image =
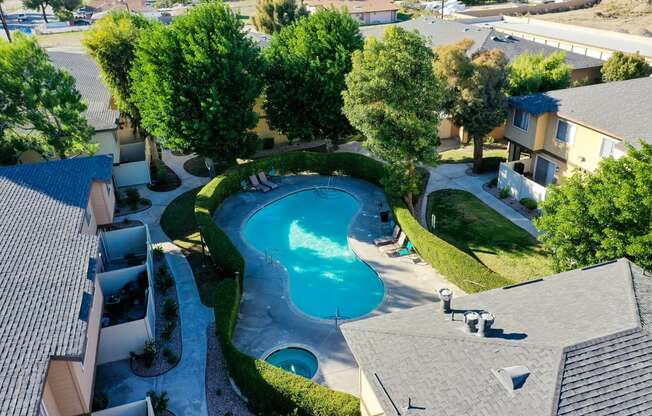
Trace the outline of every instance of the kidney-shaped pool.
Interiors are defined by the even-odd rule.
[[[383,299],[384,286],[377,274],[352,251],[348,243],[348,230],[349,224],[360,208],[358,201],[348,193],[339,190],[322,188],[302,191],[284,197],[264,207],[251,216],[244,227],[244,236],[255,248],[283,264],[288,273],[291,300],[298,309],[311,316],[321,318],[332,318],[336,316],[347,319],[363,316],[375,309]]]

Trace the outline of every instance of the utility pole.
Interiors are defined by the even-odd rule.
[[[8,42],[12,41],[10,32],[7,24],[6,17],[1,5],[2,4],[2,0],[0,0],[0,19],[2,23]]]
[[[442,0],[441,9],[441,19],[444,20],[444,12],[445,0]]]

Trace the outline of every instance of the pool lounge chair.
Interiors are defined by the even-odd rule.
[[[377,247],[384,253],[387,254],[391,252],[397,251],[403,247],[407,239],[407,235],[402,231],[400,231],[398,238],[395,243],[381,246]]]
[[[389,235],[380,237],[373,240],[374,245],[379,246],[385,245],[388,244],[396,243],[400,232],[401,230],[399,226],[395,225],[393,229],[392,235]]]
[[[272,189],[272,190],[278,188],[278,185],[270,181],[266,176],[264,171],[260,171],[258,174],[258,178],[259,178],[261,183],[266,186]]]
[[[255,188],[251,186],[246,182],[248,181],[242,180],[240,183],[241,189],[244,191],[248,191],[255,190]]]
[[[252,185],[258,190],[263,192],[267,192],[271,190],[271,188],[261,184],[256,176],[257,175],[250,175],[249,179]]]
[[[405,247],[399,248],[399,249],[387,252],[387,255],[391,257],[404,257],[413,254],[414,246],[412,242],[408,241]]]

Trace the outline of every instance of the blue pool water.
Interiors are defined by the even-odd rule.
[[[281,262],[288,272],[291,301],[303,312],[317,318],[331,318],[338,314],[343,318],[355,318],[369,313],[379,305],[384,295],[384,286],[376,273],[356,256],[349,246],[347,237],[349,223],[360,207],[358,201],[346,192],[330,189],[312,189],[292,194],[268,205],[253,215],[245,226],[244,234],[249,243],[262,252]]]
[[[318,367],[318,362],[314,354],[302,348],[288,347],[277,351],[269,355],[265,361],[273,365],[300,376],[311,379],[315,374]]]

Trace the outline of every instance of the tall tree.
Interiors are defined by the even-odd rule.
[[[646,62],[645,58],[641,56],[638,52],[634,54],[617,51],[606,61],[601,70],[603,82],[608,82],[626,80],[649,76],[652,72],[652,66]]]
[[[110,91],[118,109],[124,114],[131,119],[135,126],[139,125],[139,113],[131,98],[132,88],[132,82],[129,74],[133,66],[136,44],[141,32],[152,25],[151,21],[138,14],[133,14],[126,11],[113,11],[106,16],[98,20],[85,35],[82,41],[88,52],[96,61],[100,68],[103,79]]]
[[[554,254],[554,262],[557,269],[568,270],[627,256],[646,269],[652,268],[652,145],[642,143],[639,150],[630,147],[627,155],[619,159],[608,158],[604,160],[593,174],[576,173],[561,184],[550,188],[545,201],[541,205],[543,215],[534,222],[542,232],[540,238],[545,246]]]
[[[474,42],[466,39],[460,43],[442,46],[436,50],[436,58],[433,66],[435,72],[446,84],[444,104],[447,113],[456,125],[463,126],[473,141],[474,145],[474,157],[473,168],[474,172],[481,172],[482,168],[483,150],[484,139],[493,129],[504,122],[507,114],[507,98],[504,91],[507,83],[507,66],[508,62],[504,54],[498,49],[480,52],[472,58],[468,56],[468,51]]]
[[[271,127],[287,135],[290,140],[309,140],[317,138],[336,138],[351,131],[351,126],[342,112],[342,92],[345,88],[345,75],[351,70],[351,53],[363,47],[363,41],[356,23],[347,12],[329,9],[319,11],[284,28],[274,35],[269,46],[264,52],[267,63],[266,78],[267,82],[265,110]]]
[[[157,25],[141,33],[136,49],[132,77],[131,96],[140,113],[142,126],[148,131],[161,139],[166,147],[184,151],[193,151],[203,156],[230,162],[237,158],[250,155],[256,148],[258,138],[248,131],[256,126],[257,117],[253,109],[256,98],[261,95],[262,85],[260,70],[262,65],[258,49],[243,31],[243,25],[229,7],[219,1],[211,1],[196,6],[169,26]]]
[[[11,42],[12,39],[11,36],[8,26],[5,13],[2,7],[2,2],[3,4],[4,0],[0,0],[0,21],[2,24],[4,30],[8,41]]]
[[[82,113],[86,108],[75,86],[75,80],[70,74],[53,66],[48,60],[47,54],[40,48],[34,39],[18,34],[12,43],[0,43],[0,103],[3,109],[0,119],[0,134],[5,138],[10,134],[23,136],[23,141],[30,141],[62,158],[85,152],[91,153],[96,149],[95,145],[89,143],[93,133]]]
[[[385,188],[392,194],[403,196],[409,208],[414,213],[412,196],[420,190],[416,167],[419,162],[434,162],[437,158],[439,112],[441,108],[442,87],[432,71],[433,54],[418,34],[396,27],[391,27],[385,31],[383,40],[379,41],[372,37],[367,40],[362,51],[353,52],[351,72],[346,77],[347,88],[343,93],[344,104],[343,111],[353,126],[367,136],[369,149],[390,163],[390,176],[384,179]]]
[[[300,18],[308,15],[306,8],[295,0],[257,0],[256,7],[256,16],[253,17],[253,23],[257,30],[264,33],[271,34],[278,32],[284,27],[289,25]]]
[[[67,21],[72,22],[74,19],[74,11],[83,5],[82,0],[56,0],[55,4],[53,4],[53,9],[57,17],[62,21]]]
[[[45,23],[48,23],[48,21],[46,12],[46,8],[51,5],[51,0],[23,0],[23,6],[28,9],[32,9],[34,10],[41,11]],[[54,9],[54,5],[53,6]]]
[[[508,67],[509,72],[508,77],[507,94],[511,96],[516,96],[567,88],[570,86],[572,68],[566,61],[566,52],[560,51],[547,56],[542,53],[536,53],[525,52],[517,57]]]

